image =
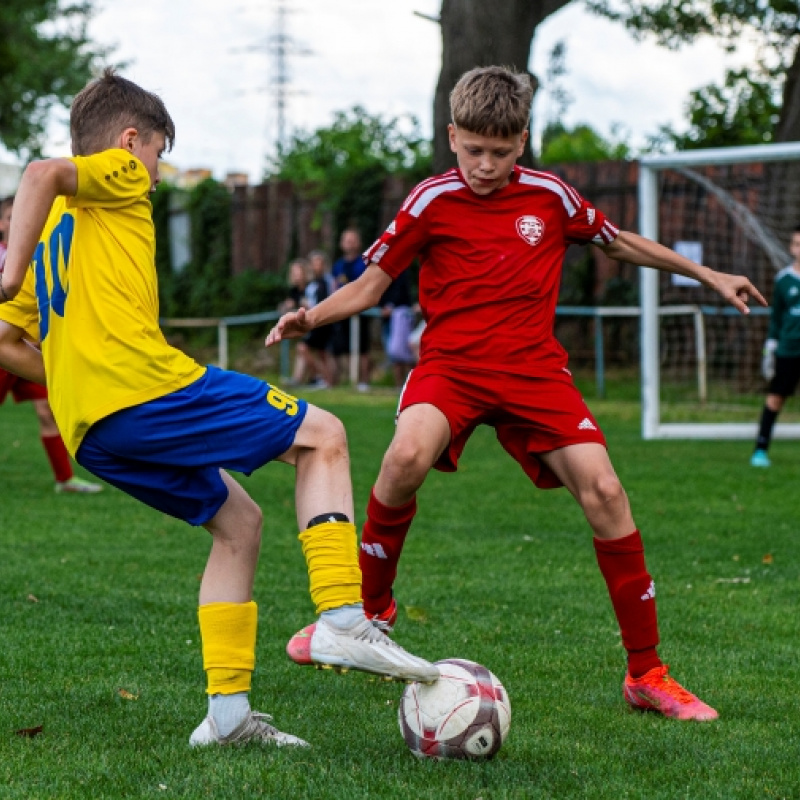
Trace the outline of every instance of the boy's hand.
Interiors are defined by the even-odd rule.
[[[768,303],[747,277],[716,272],[710,284],[724,299],[744,314],[749,314],[749,309],[746,302],[752,298],[761,305],[767,307]]]
[[[297,311],[289,312],[282,316],[268,334],[265,340],[265,346],[268,347],[284,339],[298,338],[309,332],[313,326],[307,319],[307,312],[305,308],[299,308]]]

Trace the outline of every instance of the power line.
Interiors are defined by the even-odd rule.
[[[286,0],[277,0],[274,33],[267,38],[267,50],[273,58],[273,73],[270,79],[270,89],[274,98],[277,130],[276,145],[285,145],[287,129],[287,108],[289,96],[301,93],[291,86],[291,76],[289,66],[289,57],[311,55],[312,51],[301,44],[288,33],[288,22],[287,18],[289,11]]]
[[[269,124],[265,130],[265,135],[268,140],[267,151],[287,144],[289,101],[290,97],[305,93],[293,86],[290,65],[290,59],[296,56],[310,56],[314,52],[289,34],[288,13],[296,13],[298,9],[290,9],[288,0],[275,0],[274,6],[275,10],[271,33],[261,42],[246,47],[232,49],[233,52],[251,51],[266,52],[270,57],[267,84],[260,89],[269,93],[272,98],[276,133],[273,141],[269,141]]]

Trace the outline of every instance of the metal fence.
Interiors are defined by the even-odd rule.
[[[556,310],[557,317],[588,317],[594,320],[594,355],[596,396],[604,399],[606,392],[606,365],[604,327],[604,320],[611,318],[637,318],[641,316],[641,308],[632,306],[606,307],[558,306]],[[691,316],[693,321],[697,390],[697,397],[700,402],[706,402],[708,395],[708,369],[705,316],[738,315],[736,309],[702,305],[661,306],[658,311],[659,316]],[[225,370],[228,366],[229,358],[228,329],[235,326],[276,322],[281,317],[281,312],[273,311],[255,314],[217,318],[161,319],[161,327],[186,328],[217,328],[217,365]],[[361,320],[358,314],[350,318],[351,334],[350,382],[355,385],[358,379],[358,346]],[[280,375],[285,376],[291,375],[290,358],[290,340],[283,340],[280,344]],[[375,308],[362,312],[365,317],[381,317],[380,309]],[[752,308],[751,313],[755,315],[768,315],[770,309]]]

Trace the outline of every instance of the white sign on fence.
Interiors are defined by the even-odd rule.
[[[703,264],[703,246],[701,242],[693,241],[677,241],[673,249],[679,254],[698,264]],[[701,286],[700,282],[692,278],[673,273],[671,283],[676,286],[697,287]]]

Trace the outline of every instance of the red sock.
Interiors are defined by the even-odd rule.
[[[620,629],[623,644],[628,654],[628,668],[632,677],[639,678],[651,669],[662,665],[655,649],[659,642],[654,584],[645,564],[643,544],[638,530],[629,535],[615,540],[594,539],[597,560],[606,583]]]
[[[362,573],[362,597],[366,614],[370,616],[384,612],[390,606],[392,595],[392,588],[405,539],[416,512],[416,497],[401,507],[389,507],[384,505],[376,498],[373,489],[367,507],[367,519],[362,532],[359,556],[359,563]]]
[[[63,482],[73,478],[73,472],[68,452],[60,435],[57,434],[53,436],[42,436],[41,440],[49,460],[57,482]]]

